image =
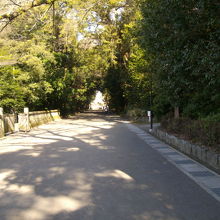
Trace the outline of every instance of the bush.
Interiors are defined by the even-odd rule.
[[[135,108],[133,109],[129,109],[127,112],[127,116],[132,119],[135,120],[137,120],[141,118],[146,117],[146,113],[145,110],[139,108]]]
[[[162,119],[161,123],[161,127],[168,132],[169,132],[175,135],[180,136],[193,142],[202,145],[220,150],[220,124],[219,120],[215,120],[219,118],[218,114],[215,116],[210,116],[204,119],[197,120],[193,120],[188,118],[183,118],[175,119],[168,117],[168,116]]]

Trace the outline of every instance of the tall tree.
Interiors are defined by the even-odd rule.
[[[172,0],[168,1],[152,0],[143,1],[142,10],[143,18],[140,33],[142,36],[142,45],[146,52],[151,58],[151,67],[157,86],[157,97],[155,101],[158,110],[163,114],[171,108],[178,107],[184,115],[192,117],[202,117],[209,114],[215,113],[219,111],[219,97],[220,79],[218,71],[219,65],[218,61],[220,52],[219,50],[220,40],[219,36],[220,6],[218,1],[204,0],[198,0],[188,1],[182,0],[178,1]]]

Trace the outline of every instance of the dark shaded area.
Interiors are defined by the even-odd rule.
[[[161,122],[162,129],[181,138],[191,141],[191,142],[206,146],[206,147],[211,149],[217,152],[220,152],[220,122],[213,120],[194,120],[187,118],[178,118],[176,119],[168,117],[164,117],[162,121]]]

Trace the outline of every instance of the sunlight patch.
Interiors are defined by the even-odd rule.
[[[64,151],[71,152],[75,152],[81,150],[79,148],[75,147],[73,148],[68,148]]]
[[[5,170],[5,171],[0,173],[0,190],[6,192],[10,192],[18,194],[28,194],[33,192],[34,191],[34,187],[30,185],[24,185],[14,184],[10,184],[10,180],[11,182],[15,177],[15,171],[11,170]]]
[[[59,196],[55,197],[50,197],[44,198],[40,197],[36,199],[35,203],[31,209],[21,212],[20,217],[20,219],[37,220],[42,220],[46,219],[49,215],[53,215],[57,214],[61,212],[72,212],[77,210],[85,206],[85,204],[77,200],[70,198],[66,196]]]
[[[34,192],[34,186],[28,185],[22,185],[14,184],[10,184],[9,187],[8,185],[6,189],[5,187],[5,191],[7,192],[11,192],[19,194],[29,194]]]
[[[38,152],[25,152],[27,153],[23,153],[22,155],[27,156],[37,157],[42,153]]]
[[[0,189],[2,190],[6,188],[8,184],[9,181],[15,178],[15,171],[13,170],[3,170],[0,174]]]
[[[0,150],[0,154],[15,152],[22,150],[26,150],[33,149],[33,147],[31,146],[14,145],[9,145],[5,147],[1,147]]]
[[[15,172],[12,170],[3,170],[0,174],[0,188],[1,186],[0,195],[1,199],[5,198],[6,204],[17,202],[17,207],[6,212],[5,219],[10,220],[39,220],[52,219],[56,215],[63,212],[70,213],[78,210],[91,204],[91,199],[90,197],[92,188],[87,176],[81,172],[75,173],[77,172],[72,173],[65,184],[69,186],[65,189],[69,189],[65,194],[61,194],[53,196],[41,196],[37,195],[35,190],[35,186],[43,181],[43,177],[39,176],[35,178],[35,185],[10,184],[16,180]],[[66,170],[62,167],[54,167],[50,169],[51,173],[59,174],[64,172]],[[48,192],[54,190],[53,193],[59,193],[58,189],[51,184],[48,188],[44,188],[44,192]],[[2,183],[5,187],[3,189]]]
[[[65,172],[65,168],[63,167],[53,167],[49,169],[50,173],[63,174]]]
[[[73,140],[73,138],[67,137],[57,135],[53,135],[50,134],[46,135],[37,135],[35,136],[39,138],[54,139],[63,140],[68,141]]]
[[[125,180],[125,181],[130,182],[134,181],[134,179],[130,176],[124,172],[120,170],[112,170],[110,171],[105,171],[101,173],[96,173],[95,176],[100,177],[112,177]]]

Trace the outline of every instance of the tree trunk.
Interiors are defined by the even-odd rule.
[[[174,108],[174,118],[177,119],[179,118],[179,107],[178,106]]]

